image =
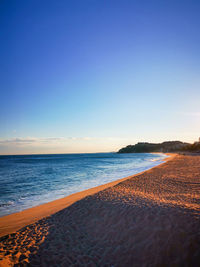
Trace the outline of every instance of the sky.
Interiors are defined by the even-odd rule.
[[[200,132],[200,0],[88,0],[19,0],[1,0],[0,5],[0,149],[0,154],[63,153],[105,152],[116,151],[124,146],[142,141],[153,142],[160,142],[168,140],[177,140],[191,142],[198,140]]]

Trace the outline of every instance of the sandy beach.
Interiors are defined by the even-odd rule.
[[[200,258],[200,155],[177,155],[171,157],[165,163],[137,175],[129,177],[98,187],[74,194],[68,197],[17,213],[0,218],[0,266],[134,266],[199,266]]]

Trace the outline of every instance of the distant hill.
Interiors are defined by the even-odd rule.
[[[182,151],[195,152],[200,152],[200,142],[195,142],[194,144],[190,144],[185,147],[183,147]]]
[[[167,142],[160,143],[156,143],[140,142],[135,145],[129,145],[119,150],[118,153],[141,153],[160,152],[170,152],[185,151],[189,149],[192,145],[188,143],[186,143],[179,141],[165,141]]]

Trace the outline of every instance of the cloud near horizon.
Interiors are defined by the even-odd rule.
[[[123,138],[109,137],[104,138],[102,137],[53,137],[41,138],[31,137],[21,138],[17,137],[19,138],[0,139],[0,154],[8,154],[45,153],[73,153],[102,152],[116,151],[122,145],[127,144],[127,139]]]
[[[38,142],[39,143],[48,143],[61,142],[65,142],[71,140],[78,141],[83,140],[87,141],[100,140],[121,140],[125,140],[126,138],[107,137],[106,138],[90,137],[52,137],[42,138],[29,137],[25,138],[16,138],[4,139],[0,139],[0,144],[26,144],[30,143],[30,144]]]
[[[29,138],[16,138],[4,139],[0,139],[0,144],[30,144],[38,142],[41,143],[54,142],[62,140],[64,138],[31,138],[27,137]]]

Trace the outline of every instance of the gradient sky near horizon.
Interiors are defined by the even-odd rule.
[[[50,0],[6,0],[0,2],[0,96],[0,154],[57,153],[115,151],[123,146],[141,141],[158,142],[169,140],[177,140],[193,142],[199,138],[200,132],[200,0],[195,0],[120,0],[82,0],[78,1]]]

